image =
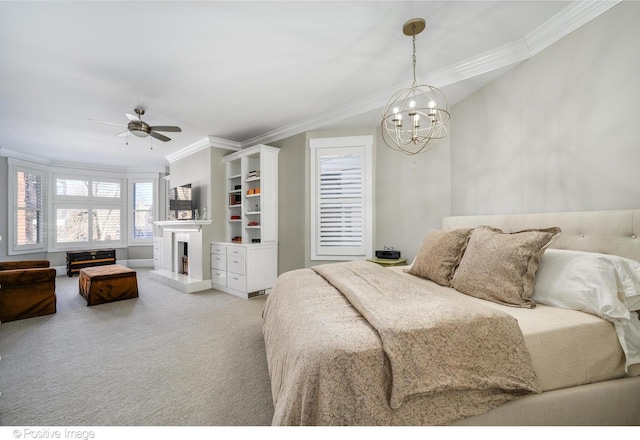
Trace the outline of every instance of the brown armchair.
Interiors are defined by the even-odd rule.
[[[55,284],[56,270],[51,268],[48,260],[34,260],[30,261],[10,261],[0,262],[0,322],[7,322],[44,315],[56,313],[56,305]]]

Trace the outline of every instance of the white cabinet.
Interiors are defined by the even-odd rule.
[[[235,152],[224,157],[227,164],[227,191],[228,195],[227,218],[227,241],[238,244],[277,243],[278,227],[278,160],[279,148],[263,145],[258,145]]]
[[[211,276],[213,288],[244,298],[250,298],[270,289],[277,276],[277,244],[273,243],[247,244],[249,245],[221,242],[211,243]]]

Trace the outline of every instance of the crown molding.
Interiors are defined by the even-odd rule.
[[[608,10],[623,0],[607,0],[585,1],[578,0],[573,2],[554,16],[525,36],[484,53],[434,71],[417,79],[420,84],[430,84],[436,87],[444,87],[493,71],[511,66],[530,58]],[[241,142],[242,147],[258,144],[266,144],[367,112],[383,108],[389,97],[396,91],[409,85],[400,85],[382,91],[363,99],[349,103],[338,108],[334,108],[316,116],[295,122]]]
[[[15,151],[7,148],[0,147],[0,156],[6,157],[10,160],[13,159],[38,165],[48,167],[49,169],[58,168],[71,169],[85,171],[90,171],[105,172],[129,175],[133,173],[150,173],[154,174],[167,172],[164,167],[158,168],[128,168],[116,167],[105,165],[97,165],[94,163],[89,163],[49,160]]]
[[[227,150],[231,150],[236,151],[240,150],[243,146],[240,142],[237,142],[211,136],[208,136],[209,141],[211,147],[224,149]]]
[[[8,149],[4,147],[0,147],[0,156],[3,156],[9,158],[17,159],[25,161],[39,164],[44,165],[50,165],[53,163],[49,160],[43,159],[43,158],[27,154],[22,153],[14,150]]]
[[[241,143],[211,136],[209,136],[165,157],[170,163],[186,157],[199,151],[211,147],[237,151],[243,147]]]
[[[206,148],[210,147],[210,143],[208,138],[205,138],[196,142],[169,155],[165,156],[169,163],[171,163],[195,153]]]
[[[598,0],[594,1],[575,1],[528,34],[524,37],[530,48],[530,56],[533,56],[566,36],[570,33],[597,17],[622,1],[623,0]]]

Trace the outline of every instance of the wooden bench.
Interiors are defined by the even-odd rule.
[[[80,269],[79,286],[80,295],[84,297],[87,301],[87,306],[89,306],[122,300],[136,298],[139,296],[137,283],[136,271],[121,265],[113,264],[114,265],[99,266]]]

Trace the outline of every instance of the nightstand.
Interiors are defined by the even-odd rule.
[[[367,259],[367,261],[371,262],[376,263],[382,266],[403,266],[407,264],[407,258],[391,259],[374,258],[372,259]]]

